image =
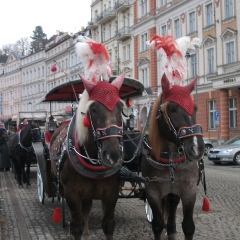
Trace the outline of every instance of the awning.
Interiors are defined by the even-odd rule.
[[[42,100],[42,102],[49,102],[54,101],[61,102],[59,101],[66,102],[74,102],[79,101],[79,95],[85,90],[82,80],[77,80],[75,81],[71,81],[60,85],[54,88],[48,92]],[[142,83],[138,80],[131,78],[129,78],[125,77],[124,80],[123,84],[120,90],[120,97],[123,99],[142,96],[142,92],[144,91],[144,87]],[[111,83],[116,77],[117,76],[113,76],[109,79]]]

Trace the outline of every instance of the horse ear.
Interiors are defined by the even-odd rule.
[[[166,94],[167,92],[170,88],[170,84],[168,78],[167,78],[165,73],[164,73],[161,80],[162,90],[163,94]]]
[[[88,80],[85,78],[80,74],[79,75],[80,79],[81,78],[85,88],[86,89],[89,94],[95,85],[96,87],[96,84],[89,80]]]
[[[196,76],[192,82],[185,86],[184,87],[190,94],[196,87],[197,82],[198,80],[198,76]]]
[[[120,75],[115,79],[113,81],[111,84],[118,88],[118,91],[120,89],[123,83],[125,77],[125,73],[123,73]]]

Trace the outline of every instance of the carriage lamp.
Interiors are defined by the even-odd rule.
[[[127,119],[127,127],[131,130],[135,129],[134,128],[134,116],[132,113],[129,117],[129,119]]]
[[[54,122],[54,117],[51,115],[49,118],[48,127],[48,131],[55,131],[57,127],[57,125],[55,121]]]

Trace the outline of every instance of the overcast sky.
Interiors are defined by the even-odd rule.
[[[4,45],[14,43],[21,38],[33,36],[33,32],[36,26],[42,26],[44,33],[46,33],[48,38],[55,34],[57,30],[72,33],[74,33],[81,30],[81,26],[87,27],[87,22],[91,20],[91,9],[90,11],[91,0],[69,0],[65,1],[53,0],[43,0],[39,1],[33,0],[1,0],[0,7],[0,49]]]

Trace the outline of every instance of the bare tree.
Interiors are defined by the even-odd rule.
[[[26,37],[20,39],[16,42],[15,47],[15,52],[19,53],[18,54],[23,56],[28,54],[31,44],[30,46],[29,39]]]
[[[2,46],[2,50],[4,54],[8,55],[12,52],[14,52],[14,44],[7,44]]]

